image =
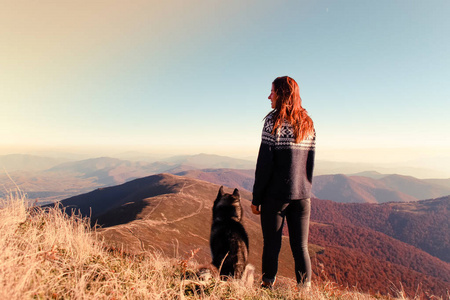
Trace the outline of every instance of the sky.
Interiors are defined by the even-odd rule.
[[[0,154],[29,152],[47,149],[75,151],[92,148],[99,154],[115,151],[135,151],[164,154],[192,154],[201,152],[239,157],[257,156],[264,116],[270,111],[269,95],[272,81],[279,76],[290,75],[298,82],[303,104],[314,121],[317,134],[317,159],[336,161],[387,163],[439,169],[443,176],[450,177],[450,146],[448,114],[450,110],[450,1],[389,0],[319,1],[233,1],[206,0],[128,1],[38,1],[2,0],[0,12]]]

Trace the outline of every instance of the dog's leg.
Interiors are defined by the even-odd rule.
[[[255,268],[253,265],[249,264],[247,264],[242,275],[242,277],[241,279],[244,284],[246,287],[250,287],[253,285],[254,281],[254,274]]]

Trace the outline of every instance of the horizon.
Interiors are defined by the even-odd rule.
[[[367,172],[376,172],[385,175],[395,174],[405,176],[411,176],[420,179],[450,179],[450,173],[446,173],[444,168],[442,168],[442,162],[435,161],[434,163],[418,164],[414,161],[397,161],[381,163],[370,161],[362,161],[354,160],[350,161],[340,160],[334,160],[324,157],[316,156],[315,176],[333,174],[344,174],[349,175]],[[169,160],[176,157],[185,156],[200,156],[198,155],[225,157],[252,162],[256,165],[257,153],[253,155],[229,155],[225,153],[191,152],[175,152],[171,153],[165,152],[150,152],[134,150],[116,149],[112,148],[105,152],[97,149],[96,151],[85,149],[81,151],[70,151],[64,148],[42,149],[33,151],[17,152],[5,152],[5,148],[0,148],[0,156],[13,155],[28,155],[40,157],[55,158],[63,159],[74,162],[105,157],[106,158],[113,158],[122,160],[155,162]],[[379,149],[371,150],[369,151],[379,151]]]
[[[175,0],[167,3],[149,1],[96,3],[87,1],[82,3],[41,1],[32,3],[18,1],[5,4],[0,14],[0,35],[3,41],[0,60],[2,112],[0,120],[0,154],[11,153],[62,152],[109,154],[122,151],[138,151],[172,155],[207,153],[240,158],[256,157],[260,141],[263,118],[270,110],[269,94],[272,81],[279,76],[289,75],[298,82],[304,106],[314,120],[317,133],[317,160],[396,165],[434,170],[444,178],[450,178],[450,145],[448,116],[450,88],[446,80],[450,75],[450,40],[446,38],[450,25],[450,2],[441,0],[428,3],[406,1],[318,1],[311,3],[304,1],[277,3],[269,1],[252,1],[244,4],[238,1],[199,1],[192,3]]]

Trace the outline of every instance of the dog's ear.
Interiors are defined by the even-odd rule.
[[[233,196],[238,197],[240,197],[239,190],[236,188],[235,187],[233,194]]]
[[[223,187],[222,185],[219,189],[218,196],[217,194],[217,199],[223,197],[224,194]]]

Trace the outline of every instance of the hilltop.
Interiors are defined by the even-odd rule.
[[[79,212],[86,216],[91,216],[93,222],[102,227],[98,230],[107,243],[115,247],[120,247],[131,253],[141,253],[148,250],[157,249],[169,255],[188,253],[193,249],[198,249],[198,258],[201,263],[208,263],[210,259],[209,238],[213,202],[220,186],[203,181],[167,174],[160,174],[138,179],[121,185],[100,189],[61,201],[66,210]],[[250,192],[241,191],[242,203],[244,211],[245,226],[250,236],[256,237],[260,235],[259,219],[250,212],[249,202]],[[250,239],[251,262],[259,269],[258,259],[262,254],[262,241],[258,238]],[[293,274],[292,260],[287,243],[282,250],[281,257],[290,262],[279,269],[283,274]]]
[[[120,249],[114,249],[104,244],[101,237],[89,225],[89,220],[75,215],[69,216],[56,208],[47,208],[43,210],[38,207],[27,209],[25,196],[20,192],[14,195],[9,195],[0,208],[0,279],[1,284],[0,295],[2,299],[188,299],[300,299],[374,299],[369,295],[348,289],[339,289],[335,283],[328,281],[315,282],[310,291],[296,290],[294,281],[280,276],[276,287],[273,291],[257,288],[258,281],[253,285],[246,286],[239,280],[222,281],[215,277],[208,279],[199,279],[196,274],[200,264],[196,261],[197,250],[193,249],[186,255],[180,255],[174,258],[168,257],[157,251],[148,251],[140,255],[132,255]],[[402,290],[395,292],[402,297]],[[385,299],[378,295],[375,299]]]
[[[209,262],[209,234],[211,218],[211,208],[219,186],[200,180],[166,174],[160,174],[139,179],[117,186],[100,189],[62,201],[63,206],[92,216],[92,220],[102,227],[98,232],[108,244],[131,253],[140,253],[157,250],[173,257],[184,254],[196,249],[198,261],[203,264]],[[363,291],[386,294],[391,293],[392,284],[401,283],[408,295],[415,295],[420,284],[420,292],[438,295],[445,295],[450,276],[449,264],[427,253],[416,246],[402,242],[399,238],[365,224],[363,220],[379,220],[379,225],[387,222],[379,216],[389,210],[389,204],[376,205],[370,204],[345,204],[313,199],[310,253],[312,257],[314,277],[323,280],[330,279],[344,286],[355,287]],[[250,193],[244,190],[241,193],[246,227],[250,237],[250,260],[260,273],[259,264],[262,249],[260,228],[258,218],[250,213],[249,205]],[[287,241],[285,239],[280,257],[280,275],[293,278],[293,263]],[[408,231],[434,230],[433,224],[423,223],[408,227]],[[416,210],[424,217],[429,215],[430,211],[417,205]],[[448,202],[444,199],[437,207],[442,210],[441,206]],[[448,243],[443,246],[448,250]],[[390,228],[396,228],[393,223]],[[371,211],[368,207],[375,207]],[[391,211],[396,212],[398,207]]]

